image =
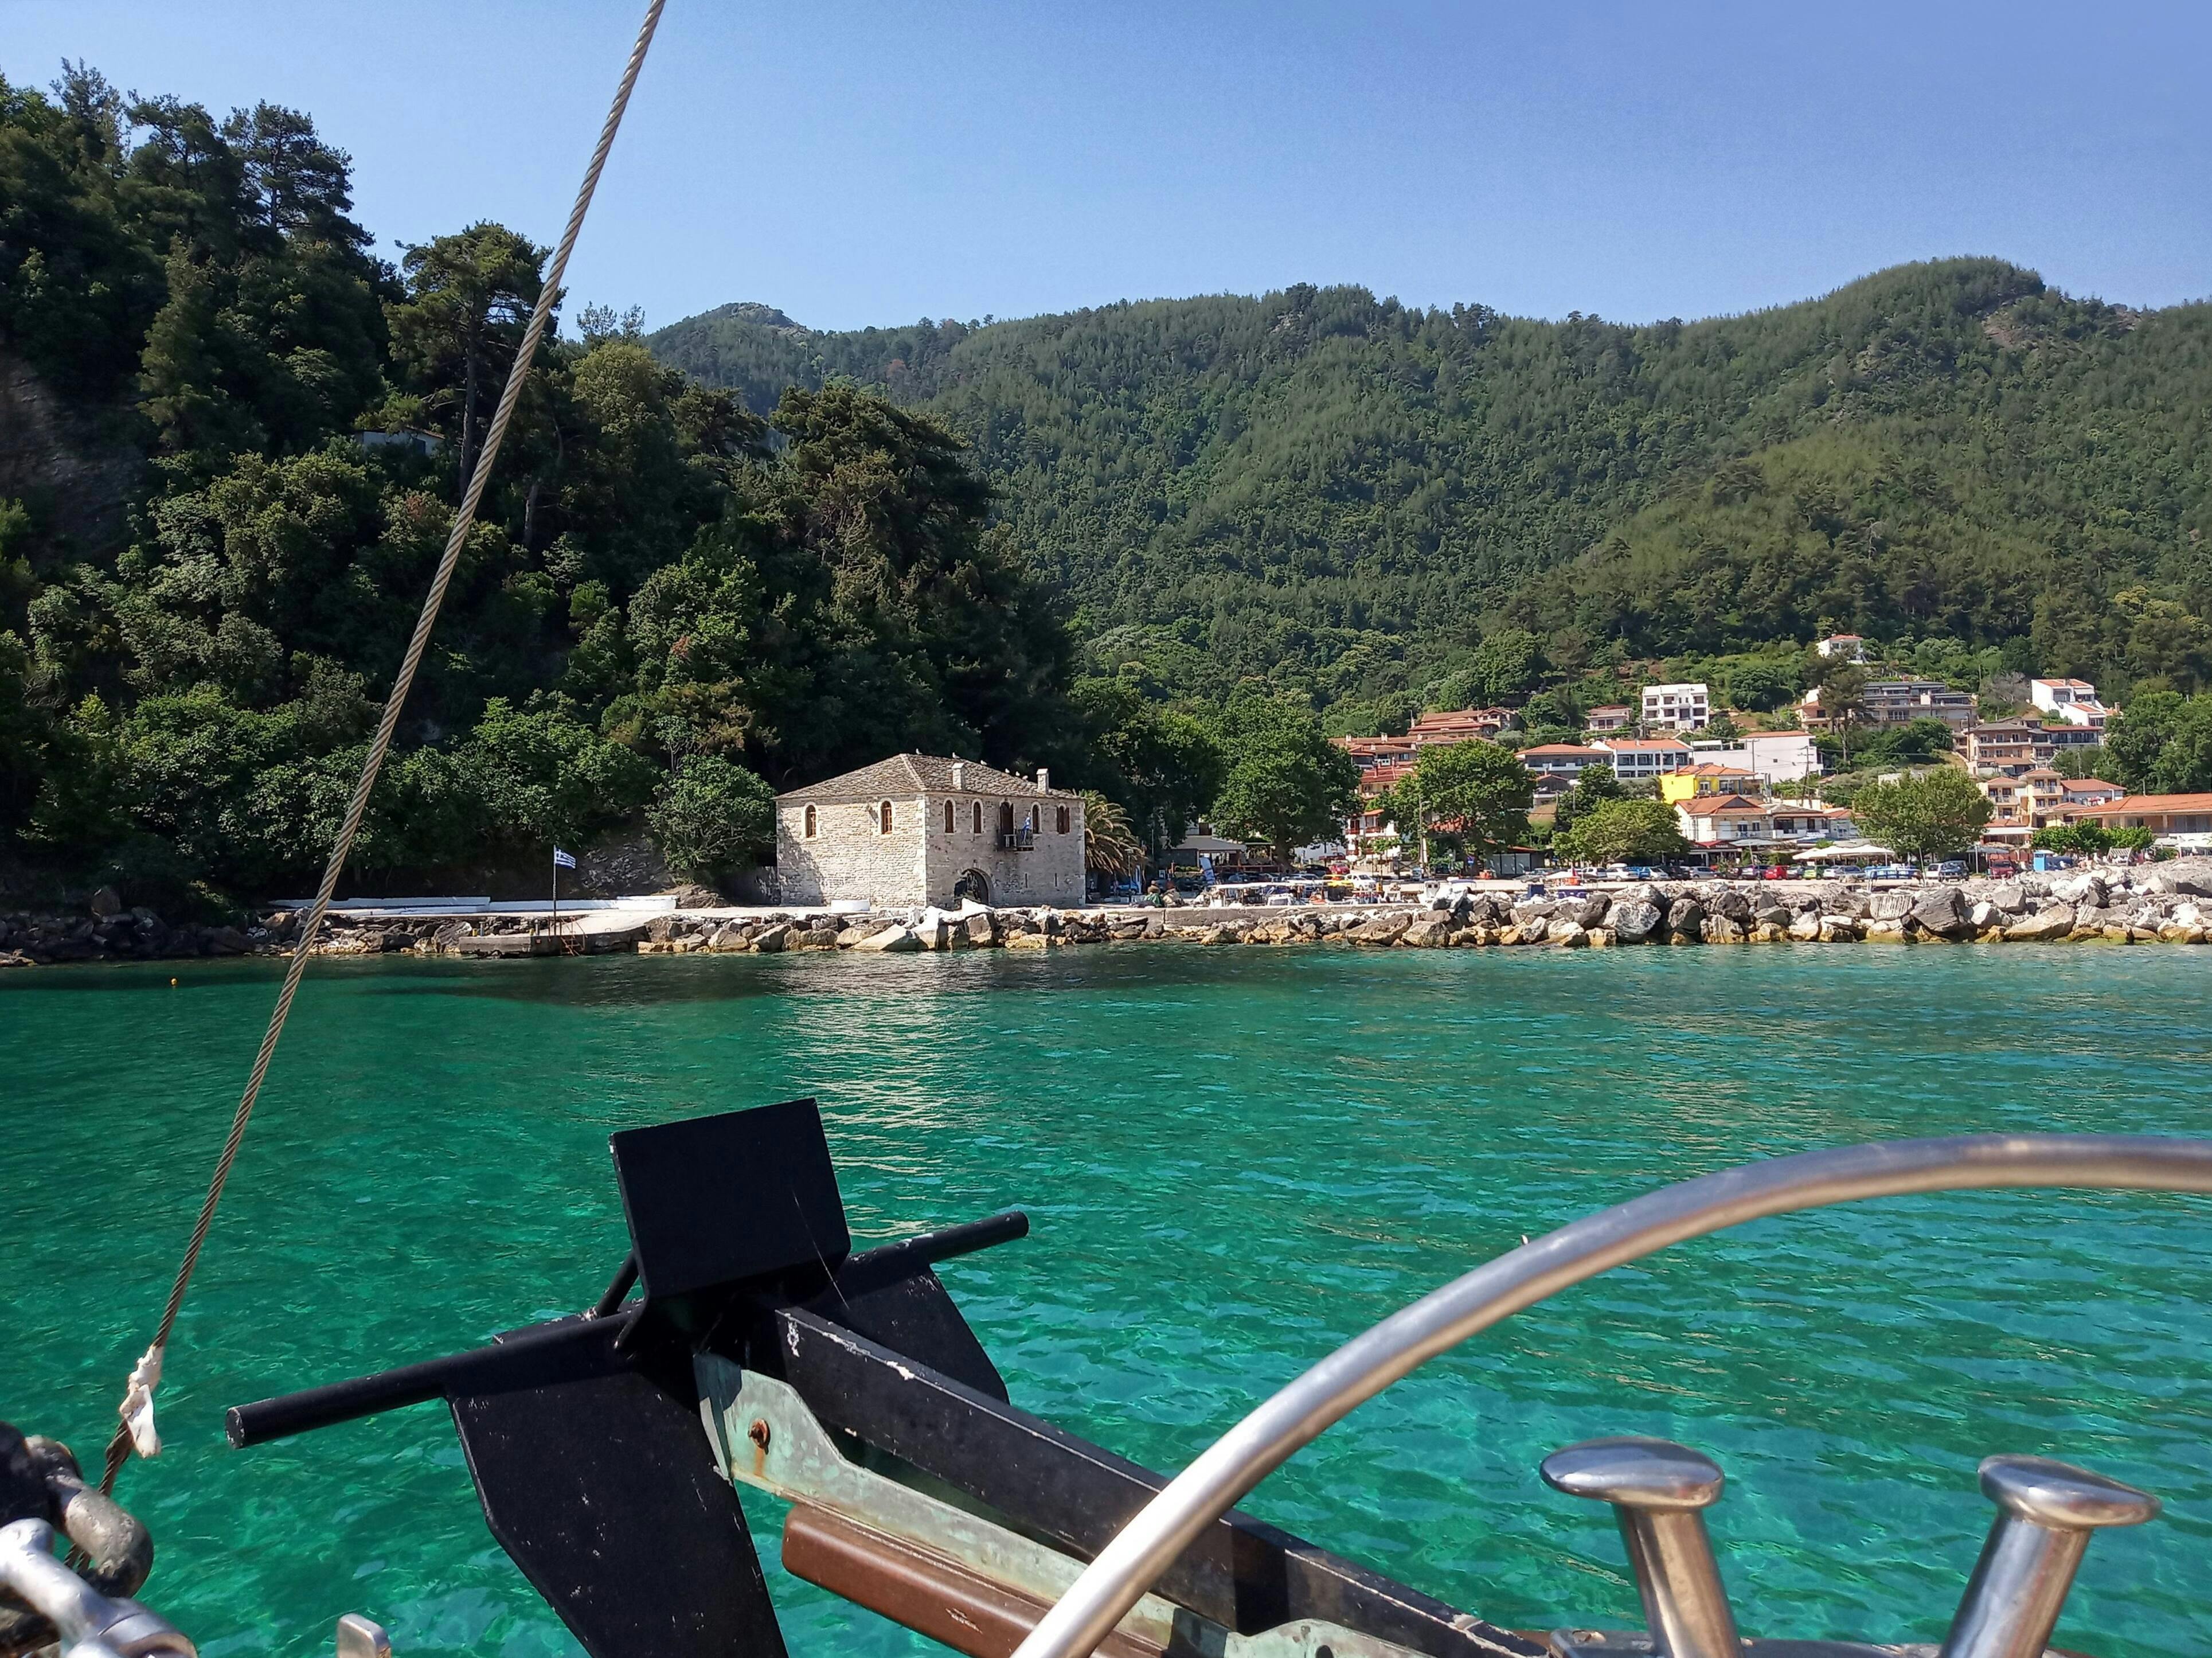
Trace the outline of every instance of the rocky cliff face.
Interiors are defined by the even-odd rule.
[[[50,562],[100,555],[115,551],[126,533],[126,510],[143,466],[137,452],[118,436],[131,417],[125,409],[92,413],[77,409],[18,358],[0,350],[0,500],[20,500],[31,512]]]

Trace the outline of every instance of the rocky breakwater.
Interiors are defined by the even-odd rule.
[[[282,947],[281,931],[261,921],[204,923],[168,922],[149,907],[124,907],[110,891],[102,888],[86,911],[72,915],[23,911],[0,913],[0,967],[94,961],[172,960],[266,954]]]
[[[984,948],[1045,949],[1142,937],[1160,932],[1143,914],[1090,911],[975,909],[957,913],[927,911],[911,917],[795,911],[738,918],[656,917],[636,947],[641,954],[773,954],[811,950],[838,950],[895,954]]]
[[[1464,895],[1428,911],[1296,911],[1275,917],[1212,923],[1182,915],[1167,923],[1159,936],[1207,945],[1333,942],[1359,948],[1607,947],[1800,942],[2199,944],[2212,941],[2212,865],[2196,862],[1994,881],[1930,882],[1876,890],[1852,881],[1648,883],[1609,892],[1560,891],[1540,896]]]

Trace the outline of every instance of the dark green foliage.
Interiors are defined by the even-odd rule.
[[[1724,681],[1729,703],[1741,709],[1763,712],[1770,711],[1795,698],[1802,687],[1802,663],[1793,656],[1769,656],[1741,659],[1730,667]]]
[[[1617,864],[1657,865],[1688,852],[1690,845],[1680,832],[1675,809],[1656,801],[1614,798],[1604,800],[1569,824],[1556,825],[1553,848],[1555,854],[1573,862],[1597,865]]]
[[[1942,766],[1891,783],[1875,783],[1856,789],[1850,804],[1855,820],[1868,838],[1915,863],[1960,854],[1973,844],[1993,813],[1990,803],[1965,770]]]
[[[2100,822],[2092,820],[2075,824],[2050,825],[2034,831],[2030,843],[2036,848],[2070,854],[2096,856],[2110,851],[2116,845],[2114,832]]]
[[[1091,678],[1077,681],[1071,701],[1087,729],[1082,769],[1127,814],[1131,829],[1155,857],[1205,813],[1223,786],[1224,760],[1216,733],[1197,715],[1158,705],[1127,680]]]
[[[27,840],[62,875],[105,869],[161,894],[304,890],[335,837],[382,693],[399,661],[541,283],[542,249],[485,222],[408,250],[400,272],[375,262],[350,214],[349,163],[300,115],[266,105],[221,119],[172,99],[126,101],[89,72],[71,70],[51,98],[0,84],[0,369],[28,365],[58,431],[94,430],[136,458],[137,492],[107,515],[127,527],[98,546],[67,537],[44,498],[0,503],[0,836]],[[665,828],[690,814],[684,862],[702,869],[726,854],[699,817],[745,766],[803,781],[911,747],[1077,769],[1086,735],[1066,702],[1071,645],[1061,614],[988,515],[991,491],[942,424],[847,387],[791,394],[769,422],[653,359],[630,320],[592,312],[575,340],[549,338],[536,359],[355,853],[364,872],[527,864],[635,819],[678,762],[690,780],[659,800]],[[757,846],[747,806],[728,832]]]
[[[2056,293],[2033,273],[1992,259],[1954,259],[1886,271],[1806,304],[1705,322],[1626,327],[1578,315],[1558,325],[1503,318],[1480,308],[1416,312],[1352,288],[1148,302],[989,326],[814,334],[760,307],[726,307],[653,336],[658,354],[767,408],[780,386],[846,375],[933,409],[973,442],[1023,546],[1073,594],[1103,672],[1137,660],[1170,691],[1218,699],[1246,675],[1303,692],[1322,705],[1414,691],[1436,707],[1493,699],[1472,661],[1479,624],[1502,607],[1563,668],[1578,654],[1671,655],[1811,640],[1822,619],[1875,637],[1945,635],[1972,646],[2020,640],[2030,666],[2112,684],[2201,669],[2202,637],[2187,620],[2127,617],[2117,596],[2134,586],[2199,619],[2212,604],[2205,411],[2212,406],[2212,305],[2142,314]]]
[[[2173,692],[2154,692],[2137,696],[2107,727],[2106,744],[2113,780],[2138,793],[2187,793],[2212,791],[2212,692],[2185,698]]]
[[[763,863],[773,856],[775,832],[774,790],[753,773],[717,754],[696,754],[662,783],[647,814],[655,847],[670,870],[694,880],[708,881],[750,864]]]
[[[1297,846],[1332,836],[1358,803],[1358,773],[1350,757],[1327,740],[1310,709],[1291,698],[1247,694],[1234,700],[1221,716],[1220,745],[1226,761],[1223,782],[1210,814],[1217,831],[1260,842],[1282,861]]]
[[[1576,784],[1559,797],[1555,806],[1553,828],[1555,836],[1567,832],[1579,820],[1606,802],[1625,798],[1626,789],[1610,764],[1595,763],[1581,767]]]
[[[1850,740],[1850,764],[1856,769],[1878,771],[1930,764],[1950,753],[1955,746],[1954,734],[1942,721],[1923,716],[1899,725],[1868,729],[1863,728]]]
[[[1518,841],[1528,834],[1527,813],[1534,799],[1534,779],[1514,753],[1496,744],[1475,741],[1422,748],[1411,771],[1390,792],[1388,808],[1402,832],[1415,837],[1425,864],[1434,848],[1475,856]]]
[[[732,479],[732,509],[679,560],[647,577],[629,607],[629,646],[636,659],[635,691],[615,705],[615,722],[635,741],[674,753],[745,751],[777,779],[824,775],[906,749],[975,754],[1005,765],[1052,749],[1065,722],[1069,646],[1061,619],[1022,569],[1002,534],[985,530],[986,490],[963,466],[957,442],[934,423],[842,386],[817,393],[788,392],[771,423],[785,442],[772,459]]]

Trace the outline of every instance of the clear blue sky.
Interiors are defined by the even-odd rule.
[[[884,4],[673,0],[570,276],[576,298],[642,307],[652,326],[733,298],[766,301],[818,327],[1036,313],[1130,298],[1350,281],[1420,304],[1470,301],[1545,317],[1579,310],[1627,320],[1739,311],[1809,296],[1893,262],[1951,253],[1994,253],[2034,267],[2066,290],[2143,306],[2212,296],[2212,5],[1894,4]],[[227,107],[264,98],[303,108],[356,160],[359,213],[389,250],[486,216],[552,241],[642,8],[641,0],[0,0],[0,71],[43,84],[64,56],[87,58],[123,86]]]

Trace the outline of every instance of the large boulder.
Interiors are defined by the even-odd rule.
[[[1804,942],[1818,941],[1821,935],[1821,917],[1817,911],[1808,911],[1796,916],[1787,925],[1787,936],[1791,939]]]
[[[1669,905],[1667,918],[1667,927],[1673,940],[1677,942],[1697,942],[1702,941],[1702,925],[1706,917],[1705,907],[1694,899],[1681,898]]]
[[[1548,918],[1559,905],[1552,899],[1529,897],[1514,904],[1510,911],[1510,918],[1513,923],[1525,927],[1532,919]]]
[[[1901,922],[1912,912],[1917,894],[1905,889],[1893,889],[1873,894],[1865,918],[1887,922]]]
[[[2027,912],[2028,901],[2025,888],[2018,881],[1996,885],[1987,893],[1987,902],[1996,910],[2015,916]]]
[[[1747,894],[1734,887],[1721,887],[1714,891],[1707,905],[1708,914],[1741,924],[1752,919],[1753,907]]]
[[[1455,925],[1449,911],[1423,917],[1407,928],[1401,936],[1400,942],[1406,946],[1416,948],[1440,948],[1448,943]],[[1282,930],[1283,936],[1288,937],[1287,927]]]
[[[1587,948],[1592,940],[1589,931],[1575,921],[1556,917],[1547,922],[1547,938],[1548,942],[1568,948]]]
[[[2051,897],[2055,901],[2076,906],[2104,907],[2107,900],[2108,888],[2104,878],[2094,873],[2087,872],[2057,881],[2051,887]]]
[[[915,952],[923,948],[922,942],[914,930],[902,924],[895,924],[872,934],[854,948],[863,951],[890,953]],[[761,941],[756,940],[756,948],[763,948]]]
[[[1585,930],[1605,922],[1612,900],[1603,893],[1591,893],[1565,900],[1554,912],[1555,917],[1564,917]]]
[[[779,922],[763,928],[752,936],[751,944],[753,950],[762,953],[778,953],[783,950],[789,940],[792,930],[787,923]]]
[[[2052,942],[2066,938],[2075,929],[2075,911],[2071,906],[2058,905],[2049,907],[2027,919],[2010,925],[2005,930],[2005,939],[2014,942]]]
[[[2153,891],[2201,898],[2212,898],[2212,863],[2200,858],[2176,862],[2150,871],[2147,882]]]
[[[1620,943],[1628,944],[1644,942],[1662,927],[1662,917],[1660,910],[1647,899],[1616,900],[1611,906],[1608,917],[1611,929]]]
[[[1702,923],[1702,937],[1705,943],[1727,943],[1741,942],[1747,936],[1747,929],[1743,923],[1724,913],[1708,914]]]
[[[1941,936],[1951,936],[1968,930],[1969,923],[1957,887],[1944,886],[1919,892],[1909,912],[1911,920],[1923,932]]]
[[[1823,943],[1859,942],[1862,923],[1848,915],[1823,914],[1819,920],[1818,938]]]
[[[1522,943],[1533,943],[1543,942],[1549,935],[1553,924],[1549,917],[1539,915],[1528,917],[1518,923],[1519,942]],[[1563,929],[1575,923],[1563,921],[1560,924]]]

